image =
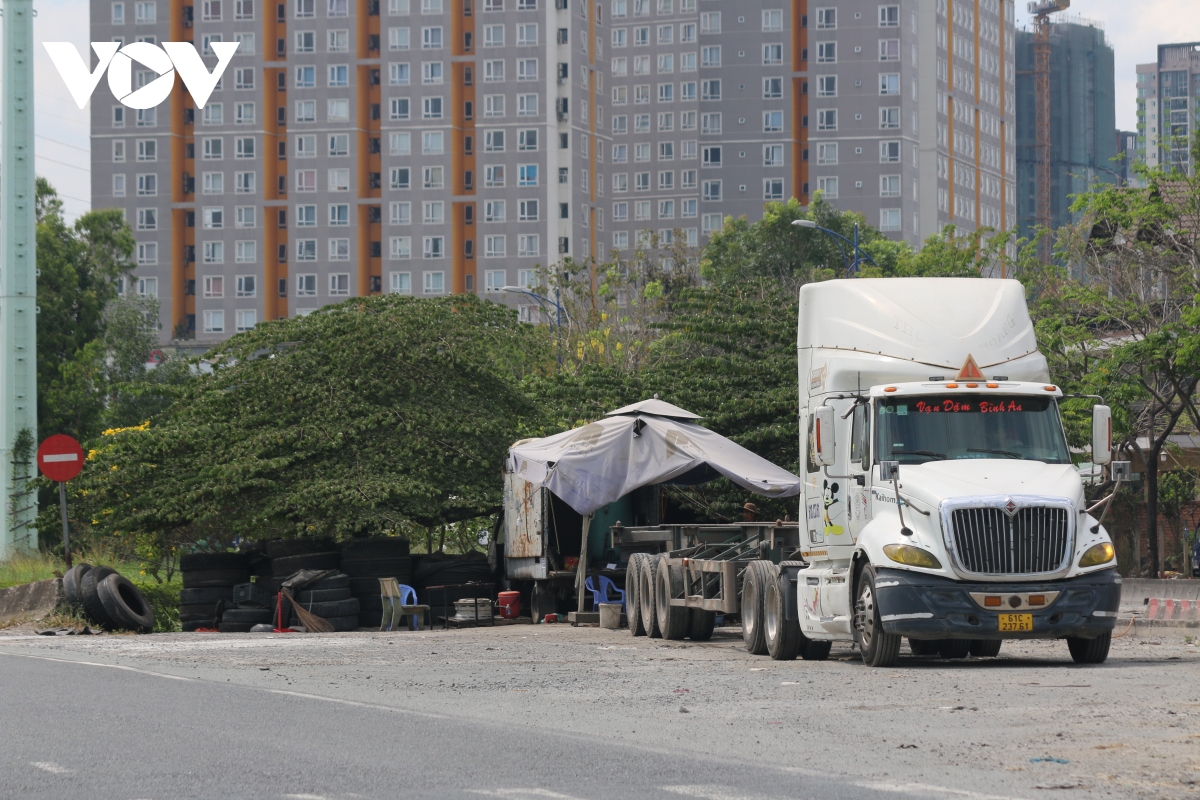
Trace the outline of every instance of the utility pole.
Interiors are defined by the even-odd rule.
[[[1034,0],[1028,4],[1028,12],[1035,14],[1034,29],[1034,40],[1036,119],[1035,152],[1036,156],[1035,183],[1035,222],[1049,231],[1052,225],[1050,164],[1051,160],[1050,113],[1050,26],[1049,15],[1067,9],[1070,5],[1070,0]],[[1049,263],[1051,248],[1048,236],[1039,242],[1039,255],[1043,263]]]
[[[34,474],[34,454],[37,442],[35,196],[33,93],[33,0],[3,0],[3,71],[0,89],[3,113],[0,129],[0,561],[17,551],[37,548],[36,494],[27,487]]]

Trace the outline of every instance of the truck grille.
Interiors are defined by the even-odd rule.
[[[994,575],[1051,573],[1061,568],[1068,553],[1069,541],[1069,514],[1066,508],[1034,506],[1017,509],[1011,516],[999,508],[984,507],[954,509],[951,516],[955,549],[960,566],[968,572]]]

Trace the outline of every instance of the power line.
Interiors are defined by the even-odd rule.
[[[70,164],[66,162],[59,161],[40,154],[35,154],[35,158],[43,160],[87,172],[90,172],[90,167],[82,167]]]
[[[62,146],[77,150],[90,155],[91,151],[90,150],[73,145],[48,137],[39,134],[35,134],[36,138],[42,139]]]

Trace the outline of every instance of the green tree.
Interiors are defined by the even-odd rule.
[[[213,369],[182,386],[177,402],[149,424],[107,434],[91,453],[76,490],[75,511],[95,536],[118,535],[160,550],[178,542],[314,532],[338,536],[430,526],[489,515],[500,505],[500,469],[507,447],[523,435],[536,410],[517,385],[530,372],[551,369],[553,354],[546,331],[518,323],[512,311],[470,296],[423,299],[385,296],[354,299],[303,317],[265,323],[222,344],[220,352],[200,363]]]

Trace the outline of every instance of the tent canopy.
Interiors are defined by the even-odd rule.
[[[676,406],[654,399],[621,408],[586,426],[544,438],[522,440],[509,447],[509,470],[535,485],[545,487],[582,515],[587,515],[641,487],[656,484],[695,485],[723,476],[751,492],[770,497],[791,497],[801,493],[803,480],[724,437],[693,422],[701,418]]]

